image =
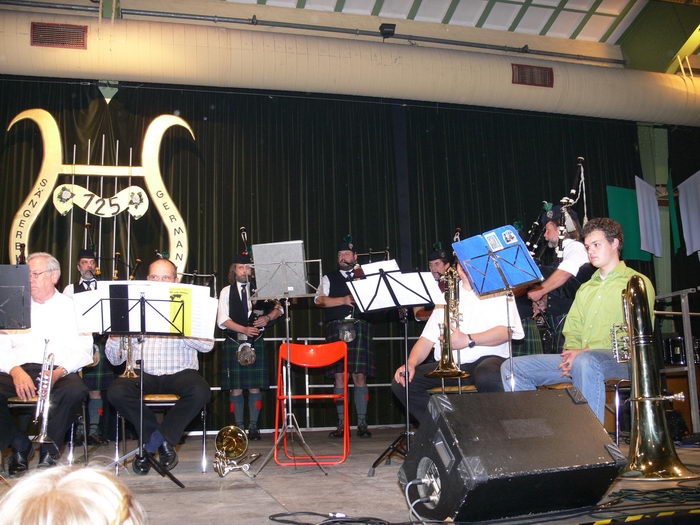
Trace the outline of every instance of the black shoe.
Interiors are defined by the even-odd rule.
[[[261,435],[259,429],[256,427],[251,427],[248,431],[248,439],[251,440],[261,440]]]
[[[108,441],[103,438],[99,434],[95,433],[92,433],[88,435],[88,445],[93,446],[100,446],[104,445],[108,443]]]
[[[57,451],[55,451],[55,446],[51,445],[49,446],[42,446],[40,450],[40,454],[39,459],[38,468],[45,468],[54,466],[58,464],[59,455]]]
[[[177,465],[178,461],[178,457],[176,452],[174,448],[165,440],[162,445],[158,448],[159,452],[159,456],[160,464],[165,470],[169,471]]]
[[[13,451],[10,457],[8,468],[8,475],[11,477],[20,476],[24,474],[28,469],[29,457],[32,449],[30,447],[28,453],[17,452],[19,451]]]
[[[328,436],[331,438],[343,438],[344,436],[344,429],[343,425],[339,425],[335,431],[330,432]]]
[[[359,424],[357,428],[357,436],[361,438],[371,438],[372,435],[368,428],[366,424]]]
[[[146,475],[150,471],[151,465],[149,458],[145,455],[149,453],[144,450],[144,455],[142,456],[137,455],[134,460],[132,466],[132,470],[137,474],[142,475]]]

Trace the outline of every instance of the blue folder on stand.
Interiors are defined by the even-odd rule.
[[[509,224],[457,242],[452,245],[460,263],[467,274],[475,293],[480,296],[496,295],[519,286],[541,282],[543,277],[538,267],[532,258],[516,229]]]

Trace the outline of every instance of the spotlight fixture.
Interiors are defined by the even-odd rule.
[[[379,27],[379,32],[384,39],[395,36],[396,24],[382,23]]]

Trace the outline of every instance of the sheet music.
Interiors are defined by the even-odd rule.
[[[383,277],[377,274],[358,280],[349,282],[348,286],[359,310],[363,312],[394,308],[398,306],[414,306],[428,304],[445,305],[445,299],[437,283],[430,272],[402,273],[398,271],[389,272]]]
[[[372,263],[368,263],[361,266],[362,271],[365,276],[370,276],[375,274],[379,274],[380,269],[386,272],[390,272],[399,271],[399,267],[395,259],[389,260],[384,260]]]
[[[209,296],[210,291],[208,287],[188,284],[148,281],[110,281],[103,284],[96,290],[75,294],[73,297],[79,331],[83,333],[109,331],[127,331],[136,333],[141,331],[141,310],[138,302],[142,295],[147,301],[145,307],[146,333],[180,334],[180,330],[187,337],[206,338],[213,339],[218,301]],[[117,320],[120,326],[112,326]]]

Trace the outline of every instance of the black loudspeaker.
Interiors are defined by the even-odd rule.
[[[415,504],[416,511],[425,518],[441,520],[449,517],[457,521],[478,521],[596,505],[628,461],[612,441],[577,389],[571,388],[565,390],[553,390],[432,396],[429,407],[432,419],[421,425],[399,474],[402,485],[417,479],[428,479],[426,484],[412,483],[409,489],[410,502],[426,497],[432,499]]]

